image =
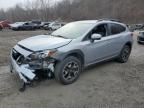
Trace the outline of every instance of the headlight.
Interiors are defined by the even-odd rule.
[[[34,53],[29,56],[31,59],[43,59],[48,57],[52,57],[56,52],[58,50],[48,50],[46,51]]]

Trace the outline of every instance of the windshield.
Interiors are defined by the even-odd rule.
[[[61,36],[65,38],[74,39],[79,37],[83,35],[87,32],[87,30],[93,27],[94,27],[95,24],[89,23],[84,23],[74,22],[76,23],[71,23],[67,24],[59,29],[55,31],[50,35],[55,36]]]

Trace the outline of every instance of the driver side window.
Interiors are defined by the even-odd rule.
[[[103,36],[101,37],[105,37],[108,36],[108,25],[106,24],[101,24],[97,26],[92,30],[92,31],[88,33],[86,37],[84,38],[84,42],[86,40],[90,40],[93,33],[94,34],[99,34]]]
[[[101,37],[106,37],[107,35],[107,24],[101,24],[99,25],[92,30],[92,34],[99,34],[103,36]]]

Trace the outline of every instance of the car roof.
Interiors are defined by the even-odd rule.
[[[99,19],[101,20],[88,20],[76,21],[78,23],[89,23],[94,24],[100,22],[104,22],[111,23],[109,22],[114,23],[119,23],[123,24],[121,22],[114,20],[103,20]]]
[[[101,19],[99,20],[87,20],[79,21],[75,21],[75,23],[83,23],[87,24],[85,23],[90,24],[97,24],[98,22],[109,23],[114,23],[119,24],[126,27],[126,25],[118,21],[114,20],[107,20],[103,19],[105,20]]]
[[[97,20],[85,20],[81,21],[75,21],[78,23],[97,23],[99,21]]]

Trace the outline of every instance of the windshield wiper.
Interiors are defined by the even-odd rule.
[[[50,35],[52,36],[59,37],[67,39],[69,38],[59,35]]]

